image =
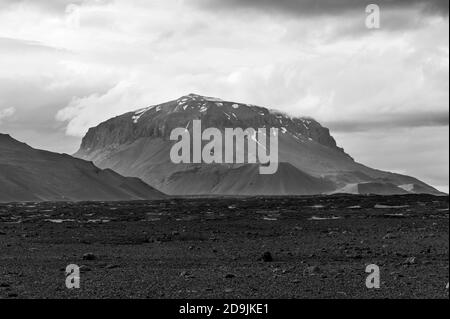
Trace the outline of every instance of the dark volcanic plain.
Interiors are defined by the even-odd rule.
[[[448,298],[449,256],[449,224],[448,197],[413,195],[385,197],[375,196],[340,196],[318,197],[179,199],[143,202],[0,204],[0,298]],[[68,290],[65,286],[65,267],[70,264],[81,265],[81,290]],[[369,263],[381,267],[381,290],[366,289],[366,267]],[[266,253],[266,260],[260,259],[267,251],[273,257],[272,262]]]

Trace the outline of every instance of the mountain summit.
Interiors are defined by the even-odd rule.
[[[419,193],[440,194],[437,190],[414,178],[397,174],[375,170],[358,163],[342,149],[338,147],[329,130],[313,119],[305,117],[292,117],[284,113],[253,105],[234,102],[194,94],[190,94],[173,101],[148,107],[113,118],[89,130],[82,142],[81,149],[74,155],[80,158],[92,161],[101,168],[110,168],[125,176],[138,177],[150,185],[170,195],[305,195],[330,193],[379,194],[400,194]],[[258,175],[258,164],[251,163],[237,164],[173,164],[170,159],[170,151],[175,142],[170,140],[171,130],[182,127],[192,131],[193,120],[201,120],[203,128],[216,128],[223,131],[227,128],[277,128],[279,132],[279,169],[275,175]]]

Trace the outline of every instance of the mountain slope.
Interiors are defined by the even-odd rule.
[[[127,200],[156,199],[164,198],[163,194],[147,185],[137,178],[126,178],[110,170],[101,170],[92,163],[64,155],[34,149],[27,145],[16,141],[8,135],[0,134],[0,202],[37,201],[104,201]]]
[[[300,171],[289,163],[280,163],[278,171],[273,175],[263,175],[259,174],[259,165],[253,164],[234,165],[230,167],[223,165],[215,165],[211,166],[199,165],[192,167],[185,171],[177,172],[171,175],[167,182],[166,188],[177,194],[194,195],[205,194],[205,188],[209,190],[207,195],[240,195],[244,196],[261,195],[270,195],[274,196],[303,194],[304,195],[311,195],[325,193],[332,190],[335,186],[332,182],[322,179],[313,177]]]
[[[153,187],[172,195],[208,195],[215,194],[238,195],[242,194],[253,195],[296,195],[331,193],[348,189],[361,193],[368,191],[382,194],[399,193],[421,193],[440,194],[437,190],[414,178],[373,169],[360,164],[338,147],[329,130],[311,118],[294,118],[282,113],[253,105],[224,101],[219,99],[190,94],[177,100],[128,113],[109,120],[89,130],[84,138],[80,149],[74,156],[93,161],[99,167],[112,169],[123,175],[141,178]],[[258,177],[253,164],[232,165],[228,164],[173,164],[170,159],[170,149],[175,143],[168,138],[174,128],[185,128],[192,133],[193,120],[201,120],[203,129],[214,127],[223,132],[227,128],[278,128],[280,132],[279,137],[279,155],[280,171],[272,176]],[[375,183],[376,187],[367,187],[368,183]]]

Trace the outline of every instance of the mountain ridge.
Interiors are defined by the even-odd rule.
[[[37,149],[16,140],[7,134],[0,134],[0,202],[31,202],[54,201],[108,201],[131,200],[161,199],[166,196],[152,188],[139,179],[135,178],[124,177],[110,169],[101,169],[95,166],[94,163],[73,157],[67,154],[59,154]]]

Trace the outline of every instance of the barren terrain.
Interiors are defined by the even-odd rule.
[[[448,197],[439,197],[415,195],[383,197],[379,196],[342,196],[324,197],[232,198],[171,199],[160,201],[136,202],[0,204],[0,298],[448,298],[449,256],[449,222]],[[81,266],[81,290],[68,290],[65,286],[65,269],[70,263]],[[366,267],[370,264],[377,264],[381,270],[381,290],[366,289]]]

